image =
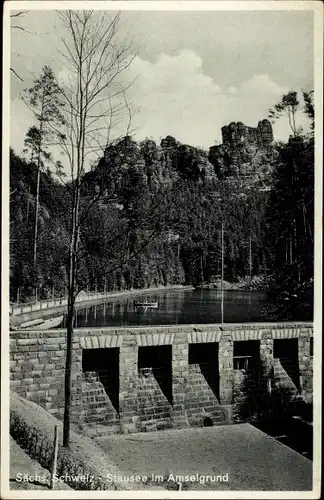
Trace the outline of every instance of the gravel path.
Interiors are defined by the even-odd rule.
[[[152,474],[172,478],[176,475],[202,475],[202,479],[196,477],[184,482],[183,489],[199,490],[204,489],[226,491],[232,490],[287,491],[312,490],[312,462],[286,446],[249,424],[238,424],[229,426],[220,426],[209,428],[186,429],[112,436],[96,438],[97,442],[125,475],[138,475],[148,479],[151,484],[160,485],[159,481],[152,481]],[[224,480],[216,482],[205,477],[219,475]],[[199,482],[205,480],[205,485]]]

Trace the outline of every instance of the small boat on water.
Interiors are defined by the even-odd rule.
[[[152,302],[146,301],[142,302],[134,301],[134,307],[141,308],[146,308],[157,309],[158,307],[158,302]]]

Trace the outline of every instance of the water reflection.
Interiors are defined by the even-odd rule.
[[[151,295],[145,294],[135,296],[115,298],[102,303],[76,310],[75,326],[79,327],[145,325],[152,325],[210,323],[221,323],[221,294],[218,289],[212,290],[177,290],[163,291]],[[268,321],[263,309],[267,299],[267,293],[245,291],[224,291],[224,323],[239,322]],[[158,302],[158,309],[136,307],[133,302],[146,302]]]

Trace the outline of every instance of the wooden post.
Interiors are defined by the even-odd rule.
[[[52,300],[54,300],[54,284],[52,287]]]
[[[37,293],[37,288],[36,286],[35,293],[35,302],[37,303],[38,298]]]
[[[223,223],[222,221],[221,236],[221,247],[222,251],[221,258],[221,322],[223,325],[224,319],[224,290],[223,286],[224,274],[224,234]]]
[[[19,305],[19,301],[20,297],[19,298],[20,290],[18,286],[17,293],[17,307]]]
[[[57,465],[58,447],[58,426],[55,426],[54,431],[54,443],[53,460],[51,476],[51,489],[54,489],[54,485],[55,485],[54,479],[56,474]]]

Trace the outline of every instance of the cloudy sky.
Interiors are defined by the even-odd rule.
[[[134,119],[137,128],[136,139],[140,140],[150,136],[157,141],[169,134],[181,142],[205,148],[221,141],[220,128],[232,121],[241,121],[250,126],[256,126],[258,121],[267,117],[269,108],[279,101],[283,93],[291,89],[297,90],[313,88],[313,13],[309,11],[188,11],[184,12],[166,11],[123,11],[120,33],[133,43],[137,54],[129,71],[129,77],[139,76],[136,83],[131,87],[128,98],[139,110]],[[26,131],[32,123],[32,117],[20,97],[21,90],[31,86],[33,78],[38,75],[44,64],[50,64],[57,73],[64,71],[64,62],[57,51],[63,31],[55,11],[29,11],[26,15],[15,19],[14,23],[25,28],[28,32],[18,29],[11,29],[11,65],[25,82],[21,81],[11,73],[11,107],[10,144],[17,152],[21,151]],[[285,140],[289,133],[286,121],[282,120],[274,125],[275,138]],[[305,125],[304,117],[300,117],[300,125]]]

